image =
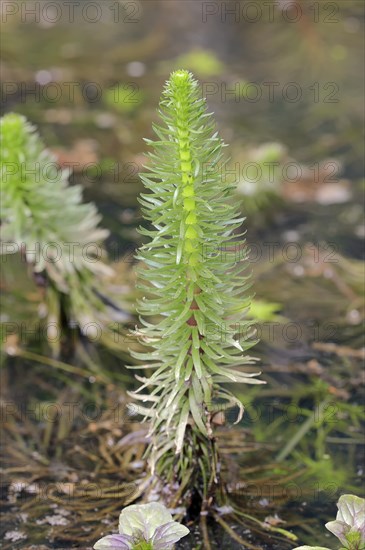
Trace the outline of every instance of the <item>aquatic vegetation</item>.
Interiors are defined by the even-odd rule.
[[[269,302],[265,300],[254,299],[251,304],[250,311],[249,313],[252,318],[262,322],[277,321],[283,319],[278,313],[282,307],[281,303]]]
[[[224,71],[224,65],[215,54],[213,51],[201,48],[194,48],[194,49],[177,57],[174,61],[174,66],[179,67],[183,66],[203,77],[207,77],[220,74]]]
[[[75,322],[82,332],[98,315],[101,324],[103,314],[112,303],[99,289],[114,272],[103,260],[106,256],[101,244],[108,235],[108,231],[99,227],[101,217],[93,204],[82,203],[82,187],[68,184],[69,171],[60,170],[52,153],[46,149],[35,128],[22,115],[11,113],[1,118],[0,129],[2,143],[0,161],[2,183],[1,190],[2,212],[2,254],[19,253],[32,270],[35,281],[44,290],[49,322],[61,325],[63,316],[70,322]],[[115,307],[121,322],[129,317]],[[109,312],[104,318],[106,324],[113,315]]]
[[[93,546],[95,550],[105,550],[109,549],[114,550],[171,550],[177,541],[189,534],[189,529],[177,522],[173,521],[171,514],[163,505],[157,502],[153,502],[146,504],[132,505],[124,508],[120,515],[119,522],[119,534],[104,537]]]
[[[153,227],[139,231],[149,240],[139,250],[139,287],[145,294],[138,305],[142,326],[137,332],[143,345],[150,350],[133,355],[144,363],[141,367],[156,371],[149,377],[137,377],[143,384],[132,395],[135,399],[152,405],[134,407],[150,424],[149,462],[151,470],[168,483],[176,482],[202,488],[203,497],[218,482],[217,449],[214,431],[214,414],[224,401],[227,406],[240,408],[236,423],[243,417],[242,403],[222,385],[228,382],[262,384],[253,371],[241,371],[242,365],[251,365],[254,360],[243,353],[255,343],[250,330],[252,322],[246,319],[250,301],[248,290],[251,281],[244,272],[248,265],[246,248],[241,234],[236,234],[242,223],[234,203],[234,186],[222,182],[216,171],[204,170],[222,161],[223,143],[216,132],[212,114],[208,112],[198,83],[188,71],[180,70],[171,74],[163,92],[159,111],[163,125],[153,125],[158,141],[145,140],[154,149],[149,155],[150,163],[141,178],[149,193],[142,194],[140,200],[145,218]],[[235,337],[238,323],[245,335],[239,342]]]
[[[106,91],[105,98],[106,104],[110,107],[122,113],[130,113],[136,110],[142,104],[144,97],[142,92],[136,84],[132,83],[128,83],[122,84],[122,83]]]
[[[232,144],[227,154],[236,162],[263,164],[253,155],[266,142],[285,143],[289,153],[275,170],[275,195],[254,196],[237,193],[235,200],[241,202],[250,244],[259,248],[253,279],[255,296],[247,318],[261,321],[257,326],[262,344],[250,354],[262,356],[266,386],[226,385],[245,405],[244,419],[234,427],[235,409],[224,415],[225,403],[213,408],[211,422],[219,444],[219,467],[234,513],[216,504],[220,495],[214,493],[208,516],[199,513],[198,495],[159,483],[153,497],[176,498],[175,520],[186,514],[193,532],[175,545],[196,550],[244,548],[287,550],[304,543],[337,549],[341,544],[323,525],[336,517],[335,502],[342,493],[357,493],[363,472],[360,406],[364,395],[361,372],[363,306],[360,298],[363,282],[362,241],[364,234],[360,195],[362,161],[360,133],[362,97],[358,64],[363,25],[363,9],[358,2],[206,2],[197,2],[6,2],[3,71],[5,111],[18,110],[36,124],[48,147],[52,142],[69,157],[79,140],[97,142],[100,155],[85,173],[74,173],[73,182],[88,181],[84,201],[93,200],[113,233],[107,244],[119,258],[124,246],[135,247],[134,221],[126,207],[135,209],[141,185],[135,182],[133,166],[139,167],[142,134],[145,138],[163,78],[180,66],[192,70],[205,85],[211,110],[216,110],[222,137]],[[151,479],[143,457],[149,441],[145,436],[149,426],[127,416],[123,387],[139,387],[131,375],[152,376],[154,369],[125,371],[132,359],[111,357],[104,348],[81,340],[100,372],[79,363],[80,356],[44,363],[26,356],[2,356],[2,388],[6,439],[1,451],[3,464],[4,550],[19,548],[90,548],[103,536],[117,532],[120,510],[139,499],[150,500]],[[31,327],[39,325],[48,288],[34,287],[31,268],[18,253],[3,258],[5,305],[1,321]],[[115,103],[119,86],[132,80],[141,86],[144,97],[140,104]],[[341,161],[345,172],[328,177],[340,181],[323,186],[322,159]],[[306,177],[281,183],[282,162],[293,160]],[[265,181],[256,180],[254,170],[228,182],[237,186],[240,180],[254,194]],[[46,343],[26,334],[26,349],[50,359]],[[272,528],[287,528],[303,536],[300,542],[280,541]],[[287,341],[281,336],[286,328],[268,304],[278,303],[290,330]],[[349,204],[328,204],[328,199],[349,192]],[[125,288],[130,303],[135,303],[134,279]],[[246,541],[231,540],[222,521]],[[131,336],[114,341],[119,350],[128,347]],[[220,61],[219,68],[198,52],[203,50]],[[320,405],[329,398],[329,406],[311,423]],[[78,332],[77,326],[66,334],[65,348]],[[125,259],[112,269],[133,270]],[[76,401],[78,405],[72,426],[68,419]],[[96,289],[104,291],[104,279],[96,278]],[[268,260],[266,242],[276,244]],[[317,378],[326,383],[321,392],[314,384]],[[275,458],[282,450],[286,456],[276,465]],[[60,292],[62,308],[69,295]],[[36,274],[37,281],[46,281],[45,273]],[[70,9],[75,11],[75,22],[70,25]],[[159,320],[158,314],[147,319],[151,324]],[[290,341],[297,325],[299,336]],[[351,178],[341,191],[343,178]],[[264,273],[265,258],[271,271]],[[125,281],[124,272],[114,283]],[[14,350],[14,338],[6,342]],[[66,526],[55,521],[61,515]],[[185,487],[196,484],[190,477]],[[302,195],[306,203],[294,202]]]
[[[272,385],[266,394],[265,389],[259,392],[254,388],[249,395],[243,393],[239,394],[246,408],[246,416],[256,440],[262,442],[275,441],[277,446],[276,462],[306,466],[301,478],[303,485],[318,480],[323,487],[331,487],[333,483],[349,492],[355,490],[356,483],[351,472],[347,467],[351,454],[351,449],[362,444],[361,430],[364,420],[363,407],[355,402],[348,402],[348,396],[343,385],[343,376],[340,384],[333,374],[330,384],[309,370],[307,365],[299,369],[287,369],[293,376],[297,375],[295,387],[285,388],[279,385]],[[253,422],[258,410],[263,411],[259,421]],[[338,444],[345,440],[347,444],[339,453]],[[276,369],[268,367],[269,376]],[[273,399],[276,391],[281,400]]]
[[[272,205],[280,203],[281,188],[283,176],[283,168],[287,154],[285,147],[281,143],[265,143],[258,147],[242,153],[242,146],[237,152],[231,164],[239,167],[239,176],[238,180],[237,191],[245,197],[244,204],[244,212],[252,215],[262,211],[268,211],[272,209]],[[235,171],[233,179],[237,180],[237,174]],[[255,219],[253,215],[251,220],[255,223]]]
[[[342,495],[337,503],[338,511],[336,520],[326,523],[326,528],[339,539],[341,546],[339,550],[365,550],[365,500],[354,495]],[[330,550],[327,548],[306,546],[296,547],[296,550]]]

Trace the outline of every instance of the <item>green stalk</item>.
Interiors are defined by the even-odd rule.
[[[234,204],[234,187],[221,180],[219,169],[223,155],[223,143],[216,132],[213,118],[207,109],[198,83],[188,71],[180,70],[172,74],[163,91],[159,112],[163,125],[154,125],[157,141],[145,140],[154,149],[149,155],[150,163],[141,178],[149,193],[142,194],[140,200],[144,217],[153,228],[139,230],[149,241],[139,249],[139,288],[146,294],[138,305],[142,326],[139,332],[143,344],[151,350],[133,355],[144,362],[143,368],[155,370],[149,378],[137,377],[143,384],[132,396],[151,406],[139,406],[138,410],[150,424],[151,443],[149,453],[151,470],[168,482],[182,481],[187,473],[193,472],[190,485],[199,481],[205,495],[210,486],[218,481],[216,444],[213,431],[214,413],[222,407],[222,401],[240,408],[239,421],[243,413],[242,403],[222,385],[231,382],[258,384],[263,382],[255,378],[256,374],[243,373],[240,367],[253,361],[242,353],[254,344],[249,335],[250,322],[245,319],[250,300],[247,290],[250,285],[248,276],[242,274],[248,263],[245,243],[235,231],[243,224]],[[236,338],[237,327],[244,336],[239,342]]]

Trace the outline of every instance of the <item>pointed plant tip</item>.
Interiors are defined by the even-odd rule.
[[[171,73],[170,78],[173,79],[182,80],[186,80],[193,76],[191,72],[185,69],[179,69]]]

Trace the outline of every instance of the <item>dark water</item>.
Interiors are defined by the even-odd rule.
[[[326,383],[349,392],[346,404],[358,406],[364,396],[356,382],[360,366],[357,358],[313,349],[313,341],[330,342],[357,349],[363,346],[361,326],[363,312],[356,298],[361,293],[359,267],[339,260],[337,254],[354,261],[363,259],[364,222],[361,205],[363,158],[362,142],[363,110],[362,46],[364,31],[363,2],[351,1],[325,2],[215,2],[164,0],[75,2],[73,7],[61,0],[50,2],[4,3],[3,16],[2,106],[5,112],[14,110],[22,113],[39,126],[42,137],[66,163],[77,167],[72,179],[84,185],[86,199],[94,200],[103,216],[103,224],[112,231],[106,245],[114,261],[133,251],[140,241],[136,229],[141,221],[137,200],[141,187],[137,173],[143,168],[144,137],[152,137],[151,122],[157,119],[156,108],[161,89],[170,71],[181,66],[192,69],[201,82],[211,110],[215,112],[219,131],[230,146],[232,171],[238,187],[261,145],[273,142],[282,146],[286,167],[291,163],[301,174],[287,183],[281,200],[256,211],[245,208],[245,199],[241,196],[250,245],[259,247],[260,259],[251,263],[257,280],[254,289],[260,299],[279,303],[280,315],[304,329],[297,338],[265,335],[257,349],[269,382],[262,396],[249,392],[240,396],[264,409],[269,401],[278,412],[298,389],[297,406],[310,407],[324,399],[321,387],[313,391],[313,382],[304,371],[292,371],[292,365],[320,363]],[[361,441],[341,444],[346,432],[341,423],[325,450],[331,453],[331,466],[321,484],[321,469],[299,486],[311,489],[278,506],[280,517],[303,517],[303,526],[294,530],[310,543],[329,544],[322,525],[334,516],[336,498],[345,490],[361,492]],[[282,424],[283,436],[280,440],[280,421],[272,418],[255,427],[255,436],[283,448],[295,431]],[[303,453],[318,461],[327,427],[296,447],[298,468],[303,465]],[[319,274],[317,261],[310,267],[303,248],[310,242],[314,259],[322,246],[327,250],[327,263]],[[212,548],[241,548],[213,525],[211,529]],[[5,303],[7,309],[27,315],[16,296]],[[332,200],[333,188],[347,191],[347,199]],[[333,173],[327,181],[322,166],[332,161]],[[234,462],[243,468],[250,460],[234,456]],[[349,435],[356,423],[349,412],[340,412],[349,415]],[[282,543],[264,543],[264,548],[283,548]],[[288,243],[296,243],[292,251],[299,257],[289,256]],[[301,203],[293,199],[299,191],[305,196]],[[286,373],[269,369],[279,364]],[[337,467],[348,474],[335,477]],[[334,185],[326,190],[322,186],[328,181]],[[180,548],[194,548],[190,541]],[[21,541],[13,548],[26,548]]]

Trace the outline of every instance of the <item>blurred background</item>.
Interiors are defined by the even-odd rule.
[[[136,230],[141,221],[137,198],[143,187],[137,174],[143,169],[146,146],[142,138],[153,138],[152,123],[158,120],[157,107],[163,85],[173,69],[189,68],[199,80],[222,137],[229,144],[227,165],[221,175],[237,185],[237,198],[246,217],[247,240],[250,245],[255,297],[252,313],[262,341],[254,351],[260,358],[267,387],[240,395],[248,410],[242,427],[252,433],[256,443],[233,464],[249,465],[254,449],[266,449],[270,456],[303,474],[298,486],[310,488],[309,493],[281,494],[279,505],[290,508],[291,498],[305,520],[301,526],[306,541],[318,543],[321,523],[333,517],[337,496],[345,490],[360,493],[363,486],[363,451],[361,402],[364,396],[361,366],[364,358],[362,293],[365,226],[363,214],[363,81],[364,8],[362,1],[352,0],[330,2],[301,0],[253,1],[149,0],[3,1],[1,5],[2,28],[1,101],[3,112],[17,111],[37,125],[43,140],[55,154],[60,165],[74,170],[69,181],[83,185],[85,199],[94,201],[103,217],[101,224],[112,232],[105,244],[118,275],[118,282],[134,303],[133,252],[142,240]],[[55,377],[36,399],[49,399],[55,388],[67,388],[69,381],[59,364],[47,365],[34,355],[21,363],[5,358],[5,385],[18,384],[16,396],[24,396],[24,379],[30,389],[46,376]],[[4,268],[4,322],[21,322],[36,314],[39,299],[29,279],[20,273],[16,258]],[[110,374],[110,381],[98,382],[86,378],[76,384],[84,398],[102,401],[115,384],[133,385],[131,374],[122,369],[128,356],[114,357],[99,349],[97,360]],[[44,423],[37,429],[46,430],[37,452],[54,460],[53,436],[60,443],[65,437],[50,435]],[[272,493],[250,495],[261,509],[279,506]],[[290,417],[281,413],[292,405],[300,408],[300,416]],[[307,422],[312,410],[324,411],[318,422]],[[261,420],[254,420],[258,405],[264,408]],[[242,477],[234,466],[232,486]],[[127,351],[128,342],[118,341],[119,348]],[[8,445],[14,445],[14,434],[9,434]],[[38,344],[33,342],[33,353],[39,352]],[[18,547],[10,537],[9,548]],[[13,453],[10,465],[18,460]],[[243,497],[237,485],[237,498]],[[62,523],[57,535],[61,539]],[[298,421],[302,428],[298,437]]]
[[[251,194],[265,189],[265,179],[250,162],[284,162],[284,169],[276,173],[271,188],[290,200],[342,205],[329,212],[326,208],[304,230],[310,240],[335,239],[340,249],[360,257],[362,230],[355,224],[361,219],[360,206],[355,198],[351,209],[341,206],[355,196],[362,173],[363,79],[362,75],[363,7],[361,2],[351,1],[333,3],[284,1],[263,3],[258,2],[144,1],[116,1],[82,2],[2,2],[3,23],[2,106],[5,111],[15,110],[24,114],[40,127],[42,137],[57,153],[63,165],[74,165],[75,179],[84,181],[88,197],[94,198],[105,215],[105,222],[118,242],[134,241],[136,197],[141,188],[138,177],[145,149],[142,137],[151,137],[151,122],[156,120],[156,110],[162,87],[171,70],[181,67],[190,68],[201,82],[211,110],[215,112],[219,130],[231,147],[229,153],[232,159],[229,169],[241,192]],[[311,205],[304,209],[309,216],[317,208]]]

